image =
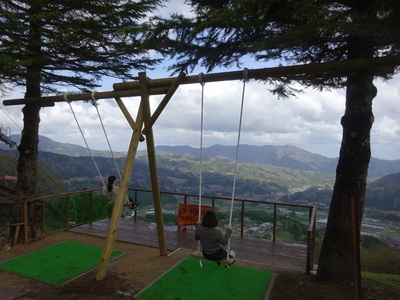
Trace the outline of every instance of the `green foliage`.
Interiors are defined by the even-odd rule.
[[[110,215],[110,207],[107,198],[101,195],[94,195],[91,200],[91,193],[82,193],[70,197],[56,198],[46,201],[45,208],[45,223],[46,227],[44,231],[49,232],[79,225],[98,219],[106,217]]]
[[[157,41],[159,46],[158,50],[176,59],[177,63],[171,66],[172,70],[180,71],[191,70],[196,66],[206,67],[208,72],[218,66],[225,67],[239,66],[243,58],[250,56],[262,63],[276,60],[292,63],[305,63],[348,60],[347,44],[350,37],[357,36],[373,39],[376,47],[374,52],[386,55],[398,53],[400,44],[399,36],[396,28],[400,25],[397,16],[400,11],[400,5],[394,0],[374,2],[368,10],[366,5],[358,6],[356,1],[341,3],[334,1],[295,1],[287,0],[283,1],[269,0],[264,1],[242,0],[231,0],[227,1],[188,1],[194,7],[194,17],[186,17],[176,14],[166,20],[155,18],[149,36],[150,40]],[[318,76],[305,76],[296,79],[304,85],[318,86],[322,88],[331,87],[342,87],[345,80],[328,74],[318,74]],[[282,96],[291,95],[293,90],[284,87],[290,82],[290,78],[274,78],[282,83],[277,85],[274,91]]]
[[[385,243],[381,241],[381,240],[369,235],[362,235],[361,240],[361,246],[363,249],[367,249],[374,248],[374,247],[386,245]]]
[[[64,192],[63,181],[47,170],[46,163],[40,163],[38,167],[39,168],[37,181],[38,183],[38,188],[35,196],[42,196],[46,195],[59,194]],[[0,173],[5,175],[18,176],[17,171],[17,159],[10,155],[0,155]],[[8,183],[8,188],[14,189],[15,185],[14,181]]]
[[[175,206],[178,202],[175,196],[174,195],[166,194],[162,196],[162,202],[163,206],[165,204],[175,204]]]
[[[95,0],[47,1],[8,0],[0,3],[0,17],[1,37],[0,50],[1,55],[0,73],[3,80],[19,85],[25,85],[36,73],[38,82],[44,90],[57,92],[53,85],[72,86],[82,89],[95,87],[98,80],[103,76],[116,76],[120,78],[132,78],[131,69],[145,69],[157,62],[146,56],[146,51],[140,39],[141,23],[148,13],[153,11],[164,1],[160,0],[141,1]]]
[[[251,220],[257,222],[258,224],[260,223],[269,222],[273,222],[273,214],[272,212],[268,212],[264,210],[260,210],[259,208],[256,210],[246,210],[246,217],[247,217]]]
[[[387,246],[380,245],[367,249],[363,249],[361,252],[361,260],[362,270],[375,273],[394,274],[400,275],[400,251],[394,249]]]

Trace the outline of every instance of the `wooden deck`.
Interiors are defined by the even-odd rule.
[[[306,272],[306,245],[292,244],[277,242],[274,243],[269,240],[250,237],[241,238],[240,236],[232,235],[231,240],[231,249],[235,251],[236,259],[265,264],[279,268]],[[126,242],[158,248],[158,240],[156,228],[156,224],[151,222],[135,221],[132,219],[121,219],[117,234],[117,240]],[[175,226],[165,226],[164,230],[167,250],[173,251],[179,248],[183,248],[193,250],[197,250],[198,244],[194,237],[194,227],[184,232],[178,232]],[[69,229],[70,231],[100,237],[106,237],[108,229],[109,218]]]

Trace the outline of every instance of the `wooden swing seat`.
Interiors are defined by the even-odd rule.
[[[233,258],[226,258],[226,259],[218,261],[215,261],[215,262],[231,266],[235,261],[235,259]],[[193,251],[195,252],[192,252],[191,256],[196,258],[208,260],[203,256],[202,252],[197,251]]]

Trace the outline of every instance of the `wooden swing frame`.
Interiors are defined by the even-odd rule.
[[[199,76],[187,76],[182,72],[178,77],[157,79],[148,79],[145,72],[140,72],[138,81],[115,83],[112,91],[104,92],[96,92],[97,100],[110,98],[115,100],[130,125],[132,129],[132,135],[114,209],[112,214],[104,247],[96,277],[97,281],[105,278],[115,242],[124,199],[132,172],[139,142],[143,140],[142,133],[146,136],[146,140],[157,228],[160,256],[166,256],[167,254],[164,232],[160,191],[159,186],[153,133],[152,127],[170,100],[177,89],[182,84],[188,84],[199,83]],[[289,66],[248,70],[247,78],[261,80],[285,77],[296,81],[304,75],[328,73],[333,77],[345,77],[352,71],[371,69],[377,74],[385,74],[393,72],[394,66],[400,65],[400,56],[383,57],[324,63]],[[54,106],[56,102],[65,102],[64,95],[55,95],[57,96],[38,97],[4,100],[4,106],[18,105],[36,105],[44,107]],[[234,71],[220,73],[202,74],[202,83],[243,79],[243,71]],[[140,96],[141,100],[136,119],[132,117],[120,98]],[[68,94],[68,102],[90,100],[94,97],[92,93],[85,93],[81,94]],[[151,115],[149,99],[150,95],[165,95],[153,114]],[[228,264],[228,260],[220,262]]]

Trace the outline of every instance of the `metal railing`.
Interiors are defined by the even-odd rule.
[[[24,222],[15,224],[24,228],[24,242],[27,243],[39,237],[35,236],[29,238],[31,228],[40,235],[60,230],[64,230],[87,223],[91,223],[97,220],[109,217],[111,212],[106,198],[102,194],[101,189],[92,189],[62,194],[39,197],[18,203],[24,211]],[[306,271],[308,275],[313,268],[315,248],[315,236],[316,210],[314,206],[290,204],[264,201],[242,199],[234,198],[234,223],[235,233],[244,236],[269,237],[273,242],[280,241],[291,242],[284,236],[279,238],[278,232],[285,232],[282,228],[285,223],[292,223],[295,218],[300,219],[299,223],[304,224],[305,232],[298,235],[305,238],[302,242],[296,241],[296,243],[304,243],[307,248]],[[169,221],[164,219],[164,224],[175,224],[179,203],[192,204],[198,204],[198,195],[168,192],[161,192],[161,200],[163,204],[163,214],[170,215]],[[151,222],[152,191],[143,189],[128,189],[128,192],[136,202],[141,202],[141,214],[135,214],[133,218]],[[215,196],[202,196],[202,204],[212,206],[221,216],[229,214],[231,202],[230,198]],[[259,236],[251,231],[252,219],[247,215],[257,216],[264,212],[264,217],[268,215],[269,221],[264,223],[271,227],[264,231],[264,235]],[[39,212],[35,214],[36,207]],[[266,220],[258,220],[259,223]],[[16,242],[18,237],[14,236]],[[224,220],[220,224],[224,224]]]

